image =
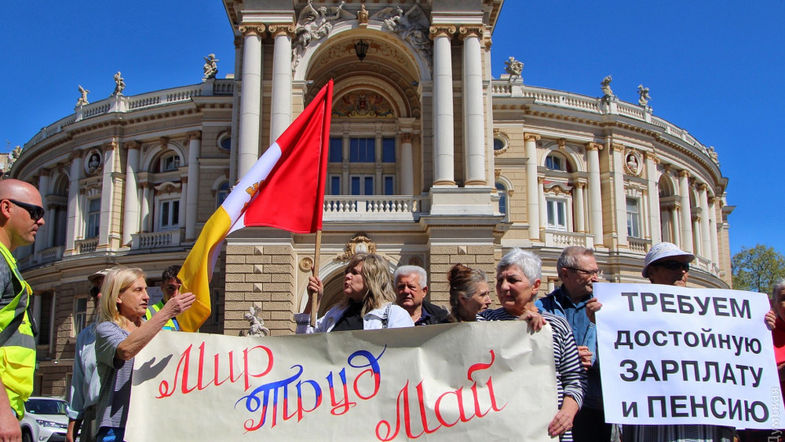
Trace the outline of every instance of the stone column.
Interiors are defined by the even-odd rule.
[[[529,238],[533,240],[540,240],[540,197],[538,183],[538,174],[537,153],[536,142],[541,139],[540,135],[529,133],[524,133],[526,162],[527,184],[527,202],[529,229]]]
[[[403,195],[413,195],[414,170],[414,166],[412,150],[412,132],[403,132],[400,137],[401,143],[401,154],[400,159],[401,165],[400,172],[400,193]]]
[[[455,26],[431,26],[430,35],[434,42],[433,47],[433,115],[434,181],[434,186],[445,185],[451,186],[455,185],[454,176],[454,164],[453,89],[451,47],[451,37],[455,32]]]
[[[80,230],[79,225],[81,218],[79,203],[79,181],[81,177],[82,167],[82,156],[77,152],[70,157],[71,162],[69,176],[69,182],[67,208],[66,242],[65,246],[64,255],[72,255],[77,253],[75,246],[76,236]]]
[[[585,183],[581,182],[577,182],[575,185],[575,194],[574,198],[575,204],[574,208],[576,225],[575,223],[575,231],[581,233],[585,233],[585,220],[584,197],[584,191]]]
[[[654,153],[646,153],[645,157],[647,181],[647,186],[650,227],[650,235],[652,244],[656,244],[662,241],[661,237],[660,208],[658,185],[659,176],[657,169],[657,159]]]
[[[701,255],[710,260],[712,258],[711,249],[711,244],[709,226],[709,222],[710,216],[707,193],[708,188],[706,184],[702,183],[698,185],[699,197],[699,202],[701,210],[700,224],[701,238]]]
[[[192,240],[196,238],[196,227],[200,176],[199,171],[199,161],[202,133],[198,131],[189,134],[188,147],[187,191],[185,219],[185,240]]]
[[[123,217],[123,223],[122,246],[130,246],[132,239],[132,235],[139,233],[139,188],[137,178],[137,173],[139,165],[140,147],[138,143],[134,142],[125,143],[127,155],[125,178],[124,206]]]
[[[711,258],[714,263],[719,266],[719,250],[717,234],[716,215],[716,206],[715,204],[716,198],[710,198],[708,202],[709,206],[709,217],[708,215],[709,223],[709,230],[710,242]]]
[[[679,192],[680,196],[680,213],[681,241],[680,245],[683,250],[692,254],[693,250],[692,217],[691,212],[689,194],[689,172],[683,169],[679,174],[679,182],[680,188]]]
[[[244,44],[241,81],[242,81],[239,131],[237,177],[241,179],[259,158],[259,133],[261,114],[261,95],[262,53],[261,35],[265,28],[263,24],[241,25],[239,29],[244,37]]]
[[[590,230],[594,238],[594,242],[595,246],[604,244],[603,231],[601,189],[599,153],[603,146],[597,143],[588,143],[586,147],[588,163],[589,181],[589,194]]]
[[[626,221],[626,194],[624,184],[624,146],[619,144],[611,143],[610,148],[610,153],[613,166],[611,171],[613,195],[615,203],[615,215],[616,223],[615,227],[618,245],[627,245],[628,242]],[[640,223],[643,224],[642,218]]]
[[[142,190],[142,195],[140,209],[140,217],[142,226],[141,231],[144,232],[150,232],[151,230],[150,202],[150,183],[146,182],[141,184]]]
[[[294,31],[294,26],[290,24],[274,24],[269,26],[269,32],[274,38],[274,45],[272,83],[270,135],[270,145],[285,131],[292,121],[292,105],[291,101],[292,91],[292,66],[291,62],[292,54],[291,38]]]
[[[483,32],[482,26],[463,26],[458,30],[463,40],[463,74],[464,154],[465,185],[486,185],[485,136],[482,67],[482,55],[480,42]]]
[[[537,177],[538,186],[537,188],[539,204],[538,216],[539,220],[540,228],[539,230],[545,230],[547,227],[547,202],[544,191],[544,177]],[[543,238],[537,237],[543,239]]]
[[[51,246],[51,242],[48,242],[49,237],[48,233],[50,230],[54,230],[54,218],[48,218],[47,215],[52,216],[53,212],[47,213],[45,211],[45,224],[39,228],[35,238],[34,247],[34,252],[39,253],[43,250]],[[45,169],[40,170],[38,189],[42,199],[42,207],[48,209],[45,202],[46,196],[50,193],[49,184],[49,171]]]
[[[234,83],[232,104],[231,140],[229,158],[229,182],[234,183],[238,181],[237,174],[237,162],[238,153],[240,104],[241,92],[241,82],[235,78]],[[234,72],[241,72],[242,54],[241,48],[243,39],[239,36],[235,36],[234,40],[235,56],[235,61]]]
[[[97,249],[111,249],[110,238],[114,211],[113,208],[114,197],[113,193],[115,158],[118,147],[116,142],[113,141],[105,145],[104,152],[104,159],[101,190],[101,204],[99,234]]]
[[[672,229],[674,238],[673,239],[673,243],[677,245],[681,244],[681,231],[680,220],[678,214],[680,211],[680,206],[677,202],[672,208],[670,212],[671,217]]]

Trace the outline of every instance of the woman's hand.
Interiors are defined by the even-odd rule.
[[[764,319],[768,329],[770,330],[774,330],[776,325],[776,313],[772,310],[771,310],[765,314]]]
[[[584,369],[588,370],[592,364],[591,359],[593,354],[587,346],[578,346],[578,351],[581,364]]]
[[[324,289],[322,281],[318,277],[311,275],[308,282],[307,289],[308,296],[309,298],[304,309],[303,309],[302,313],[310,314],[312,310],[313,299],[313,295],[317,293],[317,300],[316,305],[320,304],[323,296],[323,289]]]
[[[563,402],[562,407],[550,423],[548,429],[549,436],[554,437],[561,435],[573,427],[573,420],[579,409],[577,402],[571,396],[565,396]]]
[[[195,300],[195,295],[189,292],[190,293],[182,293],[176,296],[169,299],[165,304],[163,310],[168,308],[169,318],[173,318],[177,316],[185,311],[191,307]]]
[[[602,308],[602,304],[595,298],[590,298],[587,302],[585,306],[587,315],[589,319],[592,323],[595,323],[595,313]]]
[[[530,332],[537,332],[541,330],[546,323],[546,320],[536,311],[527,310],[519,316],[519,319],[527,322]]]

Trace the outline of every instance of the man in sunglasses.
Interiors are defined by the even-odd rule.
[[[683,251],[674,244],[667,242],[662,242],[653,246],[647,254],[644,261],[644,266],[642,270],[642,276],[649,279],[653,284],[671,285],[685,287],[687,282],[690,264],[694,259],[694,255]]]
[[[0,253],[4,259],[0,259],[0,338],[0,380],[5,388],[0,388],[0,440],[21,440],[21,432],[18,420],[24,415],[24,403],[32,393],[35,362],[35,342],[27,310],[32,290],[30,286],[22,277],[11,252],[17,248],[34,242],[37,231],[44,224],[41,194],[33,185],[16,179],[0,180]]]

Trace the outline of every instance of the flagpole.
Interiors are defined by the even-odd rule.
[[[320,229],[316,231],[315,243],[314,262],[312,272],[315,277],[318,277],[319,269],[320,254],[320,250],[322,230]],[[319,294],[317,293],[312,297],[311,302],[311,316],[310,323],[311,327],[315,327],[316,325],[317,316],[319,304]]]

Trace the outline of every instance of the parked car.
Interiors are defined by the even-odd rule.
[[[47,441],[51,442],[64,441],[68,424],[68,418],[66,414],[66,410],[67,402],[61,399],[42,397],[31,397],[25,404],[25,414],[23,418],[20,422],[23,442],[32,442]]]

